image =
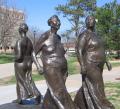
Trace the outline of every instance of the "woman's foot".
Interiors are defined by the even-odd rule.
[[[16,103],[21,104],[22,102],[22,100],[20,99],[15,99],[17,100],[13,100],[12,103]]]
[[[43,97],[44,96],[40,95],[36,97],[35,100],[35,104],[37,105],[41,103],[43,99]]]

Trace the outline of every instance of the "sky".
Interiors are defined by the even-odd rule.
[[[29,27],[35,27],[39,29],[40,30],[45,31],[49,29],[49,27],[47,23],[47,21],[52,15],[57,14],[59,17],[61,21],[61,26],[60,31],[62,31],[69,30],[71,26],[70,22],[64,17],[63,16],[62,14],[58,15],[57,11],[55,9],[56,6],[58,6],[58,4],[65,4],[67,0],[9,0],[9,5],[14,5],[17,9],[25,11],[26,15],[27,15],[26,19],[26,23],[27,23]],[[111,2],[114,0],[97,0],[97,6],[101,6],[103,5],[107,2]],[[120,4],[120,0],[116,0],[119,1]]]

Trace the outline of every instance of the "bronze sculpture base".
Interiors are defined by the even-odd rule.
[[[9,103],[1,105],[0,104],[0,109],[42,109],[41,106],[42,105],[22,105],[15,103]]]

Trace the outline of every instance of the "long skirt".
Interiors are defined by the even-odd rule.
[[[32,97],[36,97],[41,96],[41,95],[36,86],[32,78],[32,64],[31,66],[27,66],[23,64],[25,63],[15,63],[14,65],[15,69],[16,83],[17,98],[17,99],[21,100],[26,99]]]
[[[103,62],[96,63],[88,61],[86,65],[87,71],[86,75],[82,75],[82,86],[77,93],[75,99],[74,98],[74,102],[79,108],[80,109],[114,109],[114,107],[106,98],[104,88],[103,78],[102,76],[104,64]]]
[[[57,67],[45,66],[44,74],[48,87],[48,89],[46,93],[43,101],[43,105],[42,108],[45,109],[76,109],[72,100],[70,96],[67,91],[65,84],[65,82],[67,75],[66,77],[67,73],[67,69],[66,65],[63,64]]]

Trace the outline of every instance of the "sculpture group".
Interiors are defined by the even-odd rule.
[[[85,21],[87,29],[81,33],[79,35],[76,42],[76,52],[78,60],[80,64],[81,69],[80,73],[82,76],[82,85],[80,89],[78,91],[76,95],[74,100],[73,101],[67,90],[65,84],[68,75],[67,62],[65,55],[66,52],[61,42],[61,38],[57,33],[57,32],[60,27],[61,23],[59,18],[55,15],[54,15],[48,19],[48,25],[50,26],[50,30],[49,30],[42,34],[34,47],[33,46],[31,41],[27,36],[28,26],[24,23],[20,25],[19,30],[19,34],[20,32],[21,39],[16,42],[15,49],[15,63],[14,65],[15,69],[15,73],[17,84],[16,90],[17,92],[17,99],[18,100],[12,101],[20,104],[24,104],[24,102],[22,101],[32,98],[34,98],[35,102],[35,104],[41,104],[41,109],[114,109],[114,107],[106,98],[104,89],[103,76],[102,78],[103,68],[105,63],[107,64],[109,71],[111,68],[110,64],[106,61],[106,59],[104,45],[101,39],[94,30],[95,24],[95,18],[92,16],[88,16]],[[36,87],[31,75],[32,75],[32,63],[34,62],[37,68],[39,73],[44,75],[45,80],[48,87],[47,91],[44,97],[42,102],[41,103],[42,96],[41,94]],[[41,58],[43,66],[43,68],[39,63],[39,62],[36,57],[37,53],[41,53]]]

